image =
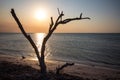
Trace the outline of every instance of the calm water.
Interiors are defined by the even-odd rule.
[[[108,67],[119,69],[120,69],[120,34],[81,34],[77,33],[79,34],[53,34],[51,38],[49,40],[46,46],[46,59],[59,60],[64,61],[68,61],[85,64],[90,65],[94,65]],[[24,37],[22,34],[4,33],[0,33],[0,54],[15,56],[21,57],[19,56],[23,55],[27,57],[30,57],[35,58],[35,54],[33,49],[29,43]],[[40,50],[43,37],[46,35],[41,33],[39,34],[31,34],[32,37],[39,49]]]

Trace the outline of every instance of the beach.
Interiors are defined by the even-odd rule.
[[[62,74],[66,74],[74,76],[77,76],[83,79],[77,79],[80,80],[84,79],[87,80],[85,79],[92,80],[120,80],[120,70],[103,67],[100,67],[92,65],[91,65],[75,64],[75,65],[64,68],[64,70],[60,73]],[[39,70],[38,62],[36,60],[32,60],[25,58],[27,59],[22,59],[22,57],[17,57],[2,55],[0,55],[0,63],[8,62],[19,65],[28,66],[29,66],[37,70]],[[58,61],[46,60],[47,68],[48,72],[50,72],[50,71],[54,73],[57,67],[62,65],[66,63],[67,62]],[[24,73],[24,70],[23,71]],[[1,73],[2,75],[2,72]]]

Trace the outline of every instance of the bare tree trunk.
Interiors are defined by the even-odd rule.
[[[41,59],[39,60],[41,60],[40,64],[41,68],[41,74],[42,72],[45,76],[47,72],[45,61],[44,57],[45,58],[44,52],[45,54],[45,43],[46,45],[45,40],[44,38],[41,49]]]

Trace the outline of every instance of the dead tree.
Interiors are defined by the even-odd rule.
[[[58,11],[59,15],[56,21],[54,23],[53,18],[52,16],[51,18],[51,22],[48,33],[47,34],[44,38],[42,43],[41,52],[40,54],[42,55],[40,57],[38,49],[37,47],[31,37],[31,36],[26,33],[21,23],[15,13],[14,9],[11,9],[11,13],[13,17],[18,25],[18,26],[23,34],[27,39],[30,43],[34,49],[40,65],[40,72],[44,75],[48,74],[47,73],[47,70],[45,62],[45,54],[44,56],[45,52],[45,47],[46,43],[50,37],[57,27],[61,24],[66,24],[72,21],[78,20],[89,19],[91,18],[87,17],[82,17],[82,12],[79,17],[73,18],[69,18],[62,20],[63,15],[64,17],[63,10],[61,13],[58,8]]]

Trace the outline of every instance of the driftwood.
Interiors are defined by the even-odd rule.
[[[37,47],[31,37],[31,36],[26,33],[23,27],[15,13],[14,9],[11,9],[11,13],[13,17],[18,25],[21,31],[26,38],[30,43],[34,49],[40,65],[40,71],[44,76],[45,77],[46,77],[47,71],[46,65],[45,62],[45,58],[44,60],[45,56],[44,54],[45,52],[45,47],[46,43],[54,31],[58,26],[58,25],[63,24],[64,24],[68,23],[72,21],[86,19],[91,19],[88,17],[84,17],[83,19],[82,14],[82,12],[79,17],[75,18],[69,18],[62,20],[63,18],[62,17],[64,16],[63,11],[60,12],[58,8],[58,11],[59,15],[56,21],[54,23],[53,18],[52,16],[51,18],[51,22],[48,33],[47,34],[43,40],[41,50],[41,54],[40,52],[41,56],[39,54],[38,48]]]
[[[59,75],[60,73],[60,71],[69,66],[73,66],[75,64],[73,63],[65,63],[65,64],[57,68],[56,69],[56,74]]]

